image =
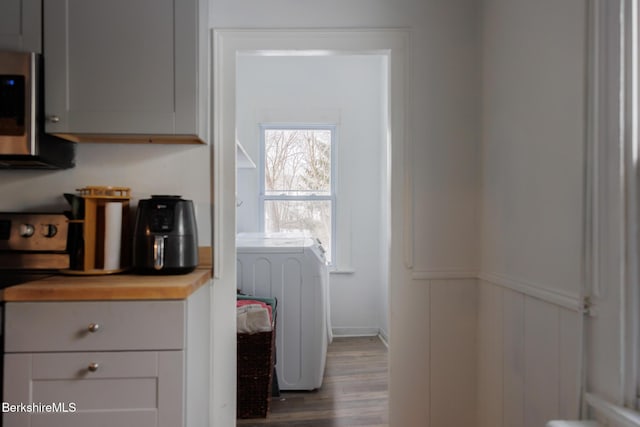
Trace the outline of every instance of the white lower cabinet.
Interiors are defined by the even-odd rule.
[[[209,291],[206,285],[186,300],[180,301],[34,302],[6,303],[6,328],[4,366],[4,395],[3,422],[4,427],[72,427],[79,426],[157,427],[208,426],[209,355]]]
[[[24,412],[4,413],[4,425],[9,426],[75,427],[104,425],[149,427],[182,425],[183,412],[182,395],[184,351],[160,351],[155,352],[35,353],[24,353],[8,354],[5,358],[6,381],[15,385],[7,389],[6,402],[16,405],[30,403],[41,405],[42,412],[28,413]],[[43,405],[52,405],[50,413]]]

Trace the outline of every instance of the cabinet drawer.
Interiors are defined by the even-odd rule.
[[[34,403],[57,406],[55,412],[15,413],[4,413],[4,425],[55,427],[114,425],[143,427],[181,426],[183,417],[182,390],[184,359],[184,351],[139,352],[22,353],[5,355],[6,384],[13,384],[5,389],[4,401],[14,405]]]
[[[185,341],[185,301],[121,301],[113,302],[106,301],[100,302],[19,302],[6,304],[5,352],[101,351],[106,350],[160,350],[183,349]]]

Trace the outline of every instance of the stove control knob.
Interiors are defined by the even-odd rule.
[[[33,236],[35,229],[33,225],[29,224],[21,224],[19,228],[19,233],[21,237],[23,237],[27,238]]]
[[[56,235],[58,230],[57,229],[56,225],[51,224],[47,224],[42,226],[42,230],[41,231],[43,236],[47,238],[51,238],[55,236]]]

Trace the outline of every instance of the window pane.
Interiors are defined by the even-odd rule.
[[[265,129],[265,195],[277,195],[284,194],[292,196],[304,196],[312,194],[323,195],[329,195],[331,190],[331,130],[317,129]]]
[[[308,232],[314,237],[318,238],[326,251],[327,260],[331,263],[331,243],[332,217],[331,201],[327,200],[317,201],[295,201],[267,200],[264,205],[265,209],[265,232]]]

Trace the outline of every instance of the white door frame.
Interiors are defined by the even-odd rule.
[[[229,369],[231,365],[235,366],[235,353],[231,356],[228,348],[235,348],[235,323],[236,259],[235,235],[236,224],[236,57],[239,53],[250,54],[333,55],[350,54],[382,54],[389,58],[388,160],[390,181],[388,187],[390,210],[389,286],[390,367],[394,364],[394,311],[402,309],[393,306],[401,287],[393,285],[407,282],[413,261],[412,230],[412,183],[408,104],[410,91],[409,42],[410,38],[407,30],[388,29],[320,30],[276,29],[215,29],[213,33],[213,172],[213,222],[214,274],[213,297],[215,303],[212,318],[214,334],[212,342],[212,420],[214,426],[235,426],[235,406],[229,403],[230,384],[235,384],[235,369]],[[390,374],[391,409],[393,407],[393,368]],[[220,408],[228,408],[225,413],[221,414]]]

